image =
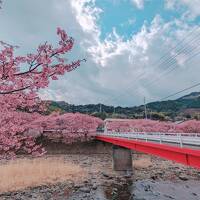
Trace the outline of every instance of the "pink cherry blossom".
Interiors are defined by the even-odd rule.
[[[59,38],[57,45],[55,47],[51,44],[47,42],[38,46],[35,52],[26,55],[16,56],[15,53],[17,46],[11,45],[3,41],[0,41],[0,115],[0,156],[12,157],[17,153],[27,152],[36,155],[42,154],[45,152],[41,145],[36,143],[36,138],[34,134],[27,134],[28,128],[33,121],[40,118],[43,119],[46,117],[34,112],[44,112],[45,105],[38,96],[38,91],[39,89],[48,87],[51,80],[58,80],[59,76],[71,71],[79,67],[81,62],[86,60],[76,60],[68,63],[65,57],[67,53],[72,50],[74,43],[74,39],[68,36],[66,32],[60,28],[57,29],[57,34]],[[43,131],[42,127],[37,127],[37,133]],[[0,7],[2,2],[1,0],[0,0]],[[49,116],[47,116],[48,120]]]
[[[187,133],[200,133],[200,121],[195,120],[191,120],[183,122],[179,124],[178,124],[171,122],[167,122],[151,120],[139,119],[132,119],[134,120],[128,119],[123,119],[121,120],[110,120],[106,123],[107,125],[107,129],[108,131],[125,132],[161,132],[180,133],[182,132]]]

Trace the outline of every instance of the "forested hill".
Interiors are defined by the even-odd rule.
[[[200,119],[200,92],[194,92],[175,100],[160,101],[149,103],[147,105],[148,118],[154,119],[165,120],[180,120],[192,118]],[[101,104],[76,105],[65,103],[67,102],[61,101],[56,102],[51,100],[49,107],[48,112],[59,111],[63,113],[68,112],[75,112],[86,113],[91,115],[100,117],[103,119],[108,117],[119,118],[144,118],[144,105],[139,106],[129,107],[123,107],[117,106],[119,107],[108,106]]]

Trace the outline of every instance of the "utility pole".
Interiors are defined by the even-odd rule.
[[[147,113],[146,102],[146,98],[144,96],[144,109],[145,115],[145,119],[147,119]]]
[[[102,105],[100,103],[100,109],[99,111],[101,114],[102,110]]]

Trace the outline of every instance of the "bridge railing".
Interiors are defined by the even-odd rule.
[[[147,141],[145,142],[151,141],[156,142],[161,144],[164,143],[168,143],[177,144],[181,147],[183,147],[183,145],[187,145],[198,146],[200,147],[200,133],[171,133],[165,132],[167,133],[161,132],[120,132],[106,131],[108,132],[98,133],[96,134],[99,135],[103,135],[111,137],[117,137],[129,139],[142,140]]]

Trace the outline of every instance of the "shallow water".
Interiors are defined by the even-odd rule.
[[[158,200],[171,200],[169,199],[178,200],[200,200],[200,181],[189,181],[181,182],[159,181],[153,181],[149,180],[137,181],[133,183],[131,180],[127,180],[124,184],[114,183],[107,183],[102,185],[97,188],[94,193],[89,193],[91,194],[85,195],[80,193],[76,193],[71,196],[70,200],[72,199],[76,200],[80,199],[97,200]]]
[[[138,181],[134,186],[132,191],[137,199],[153,200],[157,199],[162,200],[167,200],[171,199],[180,200],[200,200],[200,182],[198,181],[191,181],[172,183],[174,182],[166,181],[153,182],[151,181],[148,180],[144,181]]]
[[[157,199],[162,200],[167,200],[171,199],[180,200],[200,200],[200,182],[194,181],[189,181],[182,183],[173,183],[168,181],[164,181],[156,182],[148,180],[143,180],[145,181],[138,181],[134,183],[128,182],[127,183],[120,186],[115,184],[110,185],[105,188],[104,192],[106,199],[107,200],[133,200],[131,199],[138,200],[153,200]]]

